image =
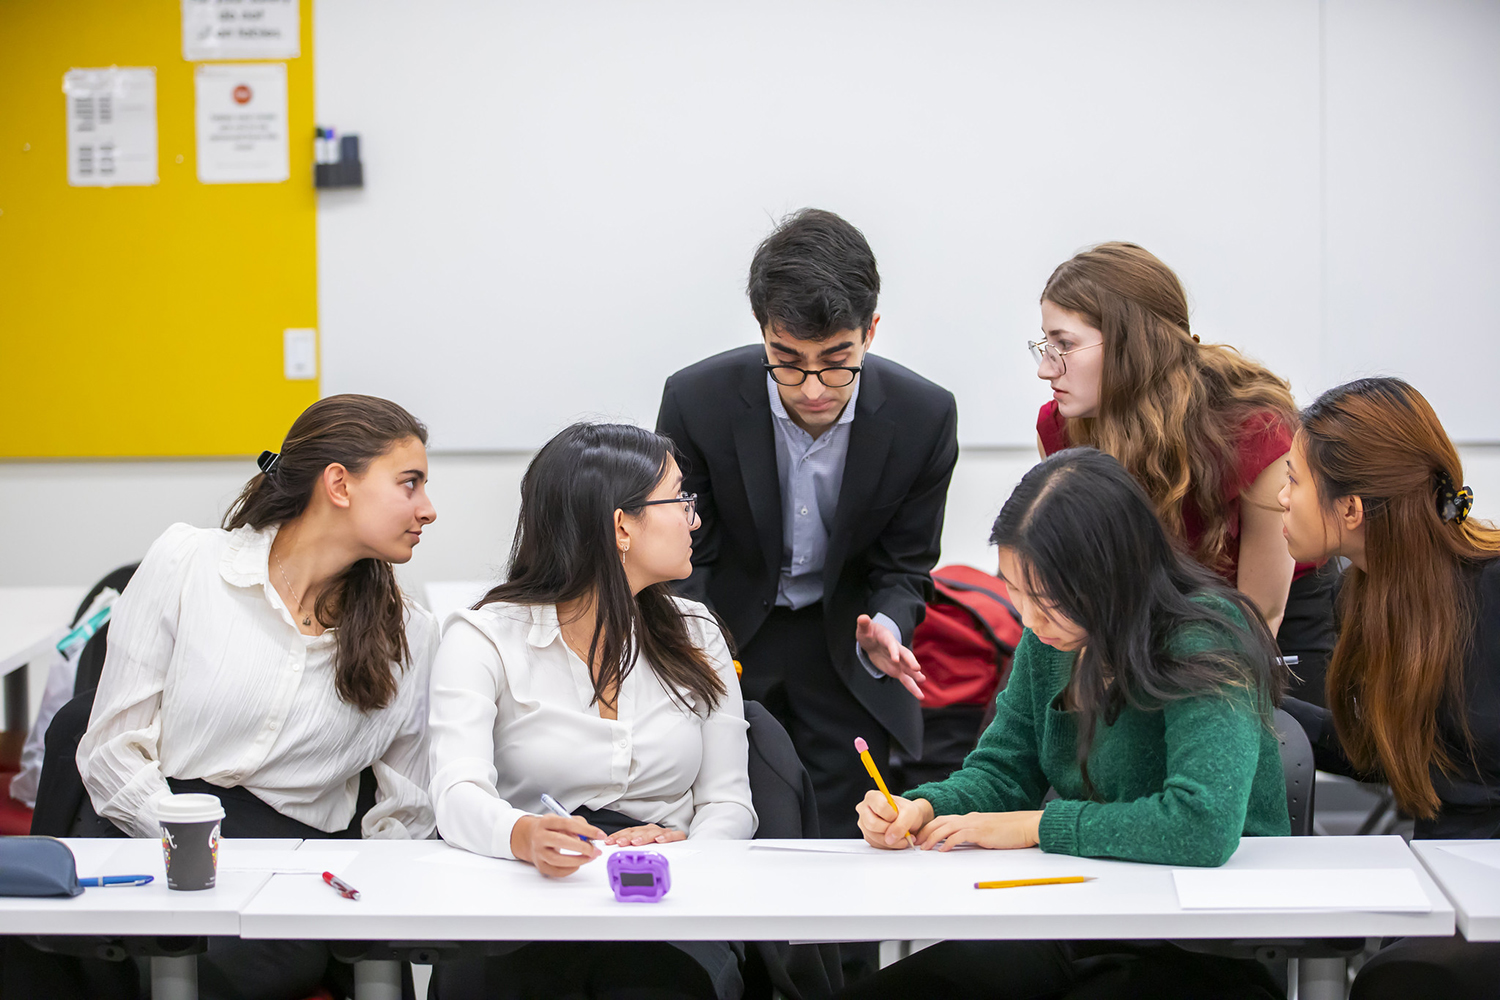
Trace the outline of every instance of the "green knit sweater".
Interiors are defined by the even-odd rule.
[[[1040,827],[1040,847],[1047,852],[1176,865],[1219,866],[1229,859],[1243,836],[1286,836],[1290,831],[1278,738],[1263,722],[1243,690],[1171,701],[1156,711],[1125,707],[1112,726],[1099,721],[1088,759],[1095,797],[1087,799],[1076,756],[1077,714],[1055,707],[1070,680],[1077,653],[1054,650],[1026,630],[1017,649],[1009,682],[997,699],[997,715],[963,765],[946,780],[916,787],[906,797],[928,799],[937,815],[1040,809],[1049,784],[1061,797],[1046,804]],[[1197,626],[1191,635],[1180,635],[1173,645],[1188,654],[1224,643]]]

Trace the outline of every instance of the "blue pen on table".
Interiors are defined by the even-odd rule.
[[[543,805],[547,809],[557,815],[565,818],[569,818],[573,815],[567,810],[555,799],[546,793],[542,793],[540,797]],[[592,844],[588,837],[580,834],[578,838],[586,843]]]
[[[155,877],[151,875],[121,875],[119,876],[103,876],[78,879],[79,885],[85,887],[141,886],[151,883]]]

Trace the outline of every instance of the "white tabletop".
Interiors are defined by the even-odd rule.
[[[1470,941],[1500,941],[1500,840],[1421,840],[1412,842],[1410,846],[1452,902],[1457,912],[1457,929]]]
[[[160,839],[84,839],[70,838],[64,841],[74,853],[79,876],[153,874],[156,880],[147,885],[85,889],[81,896],[46,898],[0,897],[0,934],[219,936],[238,936],[241,910],[271,877],[264,872],[220,871],[214,888],[193,892],[167,889],[163,855]],[[294,849],[299,840],[244,840],[220,841],[227,844],[256,849]]]
[[[1247,838],[1226,869],[1404,868],[1413,872],[1433,906],[1429,913],[1321,911],[1188,911],[1179,907],[1171,868],[1016,851],[808,853],[760,849],[785,842],[683,842],[665,847],[674,880],[668,897],[656,904],[617,904],[607,887],[603,858],[564,879],[547,879],[523,863],[480,858],[435,842],[307,841],[299,851],[360,850],[342,876],[362,892],[360,901],[347,901],[314,879],[275,875],[241,913],[242,937],[413,940],[734,940],[987,938],[992,939],[1189,939],[1451,935],[1455,911],[1400,837]],[[1095,882],[1001,890],[975,890],[976,880],[1092,874]]]

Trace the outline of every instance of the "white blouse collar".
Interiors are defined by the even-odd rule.
[[[259,530],[247,525],[230,531],[230,540],[220,561],[220,575],[231,585],[243,587],[264,586],[269,583],[268,567],[271,545],[279,529],[279,525],[271,525]]]
[[[555,605],[529,605],[531,624],[527,638],[528,645],[538,648],[543,648],[552,644],[560,634],[560,625]]]

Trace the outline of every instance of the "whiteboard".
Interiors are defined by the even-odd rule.
[[[654,421],[663,378],[682,366],[759,337],[743,291],[751,253],[779,216],[807,205],[838,211],[868,235],[883,277],[877,351],[954,390],[964,445],[1029,445],[1044,390],[1023,347],[1039,326],[1036,299],[1052,268],[1082,247],[1107,239],[1136,240],[1177,268],[1190,293],[1195,333],[1236,345],[1291,380],[1303,400],[1325,387],[1319,5],[1316,0],[1234,3],[681,3],[660,1],[547,4],[320,0],[315,9],[318,120],[361,135],[366,188],[319,195],[319,279],[325,393],[362,390],[399,400],[431,425],[435,450],[530,450],[579,416]]]

